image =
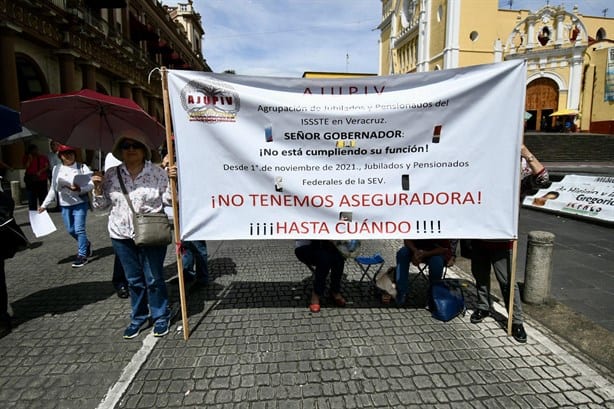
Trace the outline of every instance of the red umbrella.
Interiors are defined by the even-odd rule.
[[[22,123],[31,129],[63,144],[88,149],[100,149],[107,152],[111,151],[115,140],[122,131],[130,129],[137,129],[142,131],[145,135],[150,148],[156,148],[165,142],[165,130],[163,126],[148,114],[137,104],[129,99],[105,95],[87,89],[61,94],[51,94],[43,95],[21,103],[21,113]]]

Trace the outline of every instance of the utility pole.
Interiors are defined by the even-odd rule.
[[[349,53],[346,53],[346,73],[349,73]]]

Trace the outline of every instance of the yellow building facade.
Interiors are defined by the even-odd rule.
[[[380,24],[380,56],[379,75],[386,75],[439,70],[518,59],[527,60],[527,86],[526,110],[533,115],[527,124],[527,130],[546,131],[577,131],[614,134],[614,18],[582,16],[576,8],[569,11],[560,6],[546,6],[536,11],[499,9],[495,0],[382,0],[382,20]]]

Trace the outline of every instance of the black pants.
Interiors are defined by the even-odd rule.
[[[43,202],[47,194],[47,180],[38,180],[40,181],[30,182],[26,188],[28,195],[28,202],[29,210],[36,211]]]
[[[314,240],[308,245],[295,248],[295,254],[300,261],[311,266],[315,266],[314,286],[313,291],[321,298],[324,294],[326,286],[326,279],[330,271],[331,293],[340,293],[341,282],[345,260],[333,244],[325,240]]]
[[[10,317],[8,313],[8,296],[6,283],[5,268],[5,259],[0,257],[0,324],[8,323],[10,321]]]

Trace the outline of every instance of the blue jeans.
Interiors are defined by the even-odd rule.
[[[114,255],[114,262],[112,280],[113,285],[116,290],[118,290],[123,287],[128,287],[128,285],[123,267],[117,255]]]
[[[112,244],[116,255],[119,259],[125,272],[129,290],[132,310],[131,315],[131,324],[142,325],[149,317],[153,323],[168,320],[170,316],[167,287],[165,282],[163,265],[166,252],[166,246],[149,246],[137,247],[132,239],[123,240],[117,239],[112,239]]]
[[[203,240],[199,241],[183,241],[182,244],[185,251],[182,257],[183,268],[187,272],[195,275],[195,278],[202,282],[206,283],[208,280],[208,267],[207,262],[208,254],[206,241]]]
[[[407,247],[403,245],[398,251],[396,255],[396,283],[397,295],[396,302],[400,305],[404,304],[408,291],[409,271],[410,265],[413,255],[411,250]],[[439,280],[443,277],[444,263],[444,257],[440,255],[433,256],[426,260],[429,270],[429,280],[431,284],[435,281]]]
[[[63,222],[67,231],[78,243],[78,256],[87,257],[88,238],[86,232],[86,218],[89,208],[89,204],[85,202],[71,206],[62,206],[61,211]]]

